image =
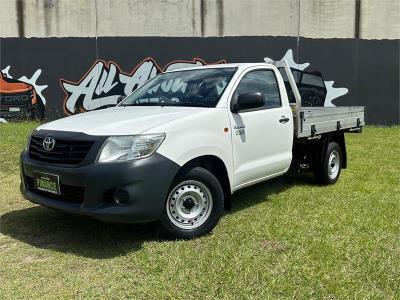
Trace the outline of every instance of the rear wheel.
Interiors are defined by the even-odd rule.
[[[316,179],[319,183],[325,184],[327,185],[336,183],[339,177],[341,171],[342,165],[342,154],[340,146],[335,142],[330,142],[328,145],[326,153],[325,153],[323,161],[318,165],[315,171],[315,175]]]
[[[187,171],[174,182],[166,202],[161,221],[164,233],[170,237],[187,239],[200,236],[209,233],[217,224],[223,212],[224,203],[223,190],[218,180],[212,173],[205,169],[200,167],[196,167]]]

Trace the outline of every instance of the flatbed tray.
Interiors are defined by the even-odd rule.
[[[301,118],[300,122],[294,122],[299,125],[295,127],[295,135],[297,138],[312,137],[324,133],[341,130],[354,130],[361,129],[361,127],[365,125],[364,114],[364,106],[342,106],[340,107],[301,107],[299,114],[293,113],[295,119],[297,115]]]

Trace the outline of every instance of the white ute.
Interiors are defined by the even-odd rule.
[[[346,168],[347,160],[344,132],[360,132],[364,124],[364,107],[302,107],[301,97],[291,70],[286,61],[267,63],[247,63],[214,65],[171,71],[159,75],[144,84],[115,107],[71,116],[42,125],[34,131],[25,150],[21,154],[21,193],[30,201],[49,207],[112,222],[142,222],[159,220],[165,233],[176,238],[191,238],[208,233],[215,227],[225,208],[229,207],[231,194],[244,187],[285,174],[291,168],[313,171],[320,184],[332,184],[337,181],[342,168]],[[289,103],[288,94],[292,95],[293,103]]]

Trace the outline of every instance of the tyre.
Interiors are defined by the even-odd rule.
[[[43,121],[44,117],[44,106],[41,102],[36,105],[36,106],[32,108],[31,113],[31,120],[36,121]]]
[[[342,156],[341,147],[335,142],[330,142],[328,145],[327,150],[324,156],[323,162],[318,165],[315,171],[315,175],[316,179],[319,183],[327,185],[336,183],[339,177],[341,171],[342,165]]]
[[[212,173],[205,169],[200,167],[195,167],[185,172],[174,181],[169,194],[166,200],[164,210],[160,222],[164,233],[167,237],[181,239],[188,239],[207,234],[216,226],[223,212],[224,204],[224,197],[223,190],[219,181]]]

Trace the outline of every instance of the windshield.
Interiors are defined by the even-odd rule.
[[[206,107],[215,107],[237,68],[212,68],[210,69],[198,69],[183,71],[177,71],[161,74],[144,84],[122,102],[120,106],[148,106],[152,105],[159,106],[183,106]]]

